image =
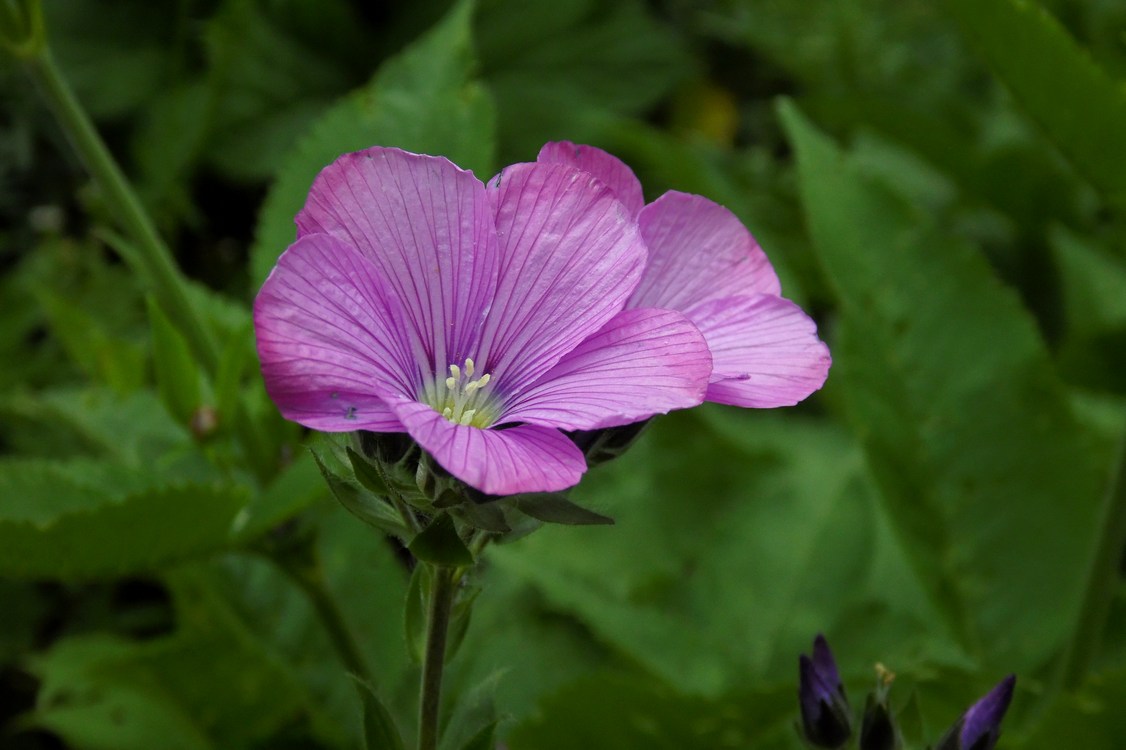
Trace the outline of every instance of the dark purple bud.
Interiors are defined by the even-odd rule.
[[[852,722],[847,699],[834,659],[826,641],[821,634],[814,639],[812,658],[803,654],[799,658],[799,696],[802,731],[806,740],[815,747],[836,749],[842,747],[851,736]]]
[[[1000,726],[1011,701],[1016,680],[1013,674],[1003,680],[988,693],[970,707],[956,724],[950,728],[937,745],[935,750],[993,750],[1000,736]]]

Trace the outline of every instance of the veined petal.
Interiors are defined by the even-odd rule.
[[[629,307],[661,307],[683,311],[692,305],[717,298],[758,293],[779,295],[780,284],[766,256],[749,232],[731,211],[701,196],[669,191],[641,211],[639,218],[641,233],[650,253],[645,273],[629,302]]]
[[[426,405],[404,398],[392,399],[392,408],[413,438],[450,474],[487,494],[505,495],[529,492],[559,491],[576,485],[587,468],[581,451],[559,430],[534,425],[521,425],[502,430],[486,429],[454,424]]]
[[[500,421],[518,421],[570,430],[586,430],[630,424],[657,414],[698,405],[704,398],[711,370],[711,358],[707,344],[698,329],[680,313],[667,310],[635,309],[621,312],[599,331],[562,358],[554,367],[506,408]]]
[[[497,273],[496,238],[484,185],[469,171],[462,170],[444,158],[413,154],[392,148],[373,148],[342,156],[322,171],[312,186],[305,206],[297,217],[298,235],[326,232],[343,239],[360,251],[377,269],[390,293],[398,299],[404,314],[402,325],[409,331],[415,359],[428,378],[475,354],[480,327],[494,293]]]
[[[707,341],[713,357],[713,372],[706,400],[742,407],[765,408],[796,404],[821,387],[826,379],[831,362],[829,350],[818,337],[815,323],[793,302],[777,296],[762,294],[746,297],[734,297],[709,301],[690,307],[685,313],[699,328]]]
[[[546,143],[538,154],[537,163],[558,163],[569,164],[593,176],[607,186],[623,204],[631,217],[636,218],[644,206],[642,186],[631,169],[618,158],[600,149],[585,145],[578,145],[568,141]]]
[[[478,364],[491,373],[503,398],[518,393],[538,379],[566,354],[619,313],[642,275],[646,252],[635,225],[611,191],[591,176],[572,167],[558,164],[519,164],[508,168],[491,182],[488,189],[495,209],[501,271],[495,301],[488,315]]]
[[[313,234],[300,238],[281,257],[255,299],[254,314],[257,347],[267,391],[286,418],[315,429],[330,431],[372,430],[401,432],[402,426],[381,397],[386,392],[410,393],[417,387],[410,377],[415,364],[408,346],[395,323],[399,313],[381,285],[376,270],[359,252],[328,234]]]

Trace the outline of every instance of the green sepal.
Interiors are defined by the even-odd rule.
[[[352,514],[369,525],[381,531],[402,537],[406,535],[407,531],[398,515],[380,498],[372,495],[362,488],[335,473],[328,468],[316,449],[310,448],[318,468],[335,498]]]
[[[425,647],[426,633],[427,606],[431,584],[430,567],[423,564],[416,564],[409,580],[404,611],[404,632],[408,653],[414,663],[421,663]]]
[[[183,336],[178,332],[151,294],[147,299],[148,314],[150,322],[153,362],[159,395],[166,408],[181,424],[188,425],[201,402],[200,371]]]
[[[378,496],[384,497],[390,495],[390,490],[375,466],[351,447],[346,447],[346,453],[352,467],[356,480],[367,489]]]
[[[408,549],[421,561],[440,566],[455,567],[472,565],[474,561],[472,554],[460,537],[453,519],[448,513],[441,513],[434,518],[429,525],[410,542]]]
[[[518,495],[511,500],[516,508],[527,515],[541,521],[569,525],[613,525],[614,519],[582,507],[572,502],[563,495],[556,493]]]

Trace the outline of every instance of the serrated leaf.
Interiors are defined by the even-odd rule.
[[[1039,666],[1068,633],[1079,605],[1093,541],[1098,528],[1104,463],[1109,457],[1108,447],[1078,424],[1034,324],[1013,293],[998,284],[984,259],[965,243],[948,236],[884,184],[866,177],[789,103],[781,111],[797,155],[802,196],[817,254],[841,303],[841,323],[834,351],[834,374],[881,488],[890,514],[906,542],[916,571],[963,645],[989,664],[1016,671]]]
[[[473,556],[461,538],[452,517],[446,513],[441,513],[433,518],[429,525],[418,534],[408,545],[408,549],[421,561],[440,566],[448,567],[467,566],[473,563]]]
[[[390,491],[379,472],[366,458],[355,451],[352,447],[348,446],[346,452],[356,479],[362,485],[377,496],[384,497],[389,495]]]
[[[181,424],[188,424],[200,403],[200,386],[201,372],[193,358],[187,343],[171,323],[154,299],[150,296],[147,301],[150,323],[153,361],[159,395],[166,408]]]
[[[965,35],[974,41],[991,66],[1027,112],[1040,126],[1054,143],[1092,183],[1121,205],[1126,201],[1126,91],[1094,62],[1058,22],[1033,0],[947,0],[946,5]]]
[[[314,450],[312,454],[318,468],[334,497],[352,514],[369,525],[384,532],[402,536],[406,533],[402,520],[388,504],[384,498],[374,496],[361,487],[338,475],[328,468],[319,453]]]
[[[229,529],[233,518],[248,501],[249,492],[240,486],[186,484],[138,489],[145,477],[124,477],[120,484],[91,486],[87,478],[74,476],[76,467],[64,465],[63,469],[39,474],[20,473],[21,492],[5,496],[10,511],[0,521],[0,573],[7,576],[73,579],[80,580],[142,572],[223,549],[229,542]],[[24,515],[12,515],[15,504],[23,505]],[[20,471],[9,462],[0,471]]]
[[[579,506],[562,494],[546,493],[542,494],[521,495],[511,501],[520,511],[534,518],[545,522],[569,525],[613,525],[614,519]]]
[[[341,154],[375,145],[394,146],[421,153],[443,155],[464,168],[471,168],[481,175],[490,175],[494,165],[494,111],[488,91],[475,80],[470,33],[471,1],[461,0],[437,26],[394,59],[387,61],[367,86],[345,98],[318,119],[286,159],[264,203],[251,253],[251,276],[256,284],[264,280],[277,259],[296,236],[293,222],[317,173]]]

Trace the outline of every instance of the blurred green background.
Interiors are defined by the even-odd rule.
[[[1113,481],[1126,410],[1126,5],[1118,0],[625,0],[350,2],[346,0],[46,0],[44,11],[51,50],[191,280],[190,300],[220,342],[218,370],[203,368],[127,262],[130,249],[19,60],[0,57],[0,747],[18,749],[342,748],[359,746],[359,712],[352,686],[304,595],[260,550],[296,527],[313,532],[326,576],[401,725],[410,726],[418,668],[409,661],[402,623],[407,573],[400,554],[330,501],[296,429],[276,416],[257,375],[248,303],[294,232],[292,221],[316,172],[339,154],[378,143],[447,156],[484,178],[559,138],[601,146],[633,166],[651,200],[670,188],[707,195],[738,213],[773,260],[788,295],[814,314],[835,358],[826,388],[800,407],[766,413],[708,407],[659,419],[626,457],[593,470],[573,498],[618,520],[612,528],[551,527],[488,552],[470,631],[449,671],[449,749],[497,716],[507,748],[795,748],[797,656],[820,631],[832,642],[856,707],[881,662],[897,674],[891,698],[910,739],[933,741],[978,696],[1010,671],[1020,679],[1002,747],[1122,750],[1126,737],[1126,599],[1122,578],[1125,493]]]

